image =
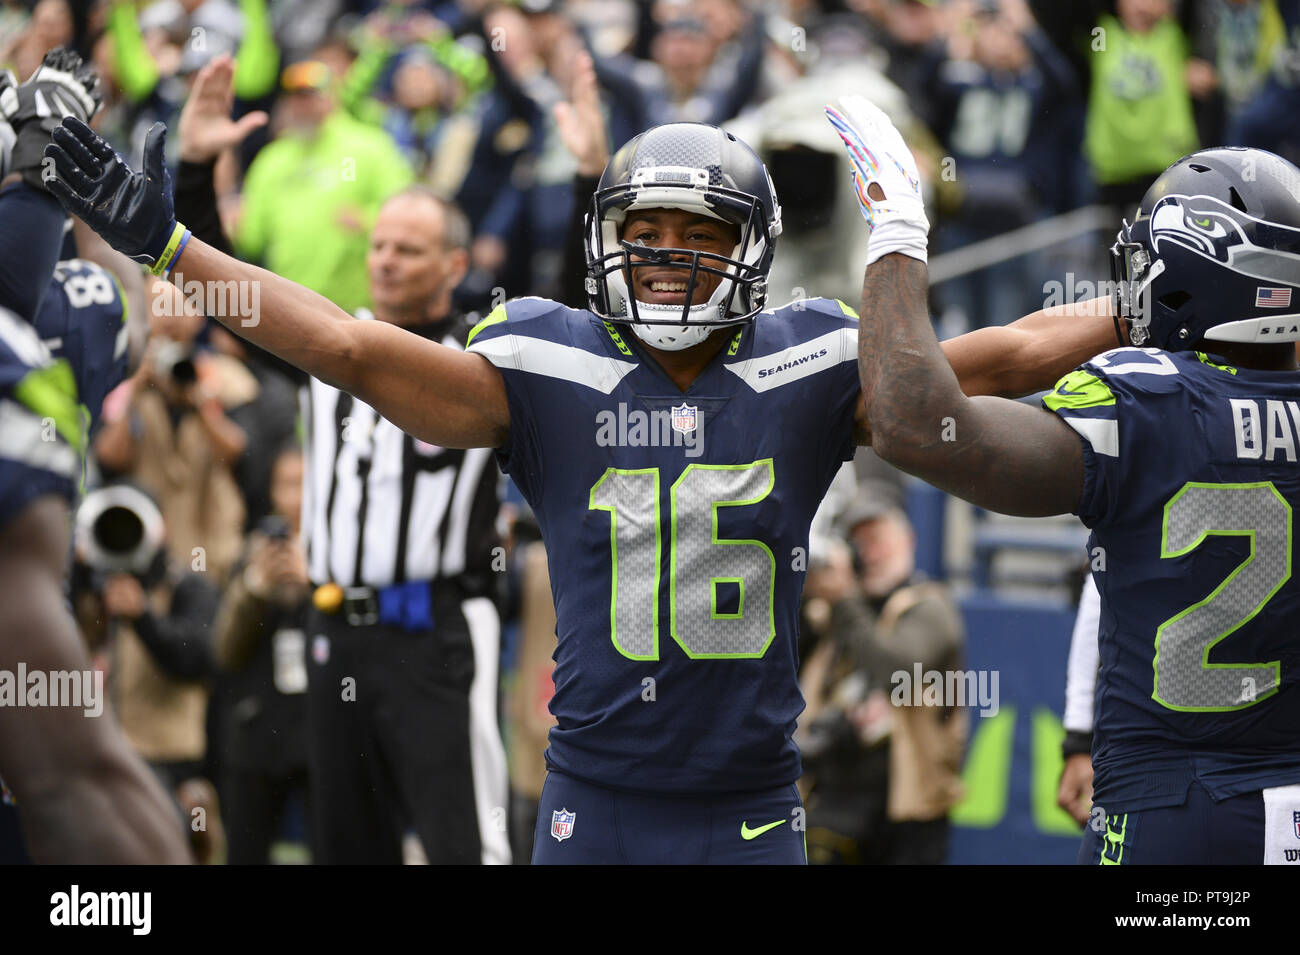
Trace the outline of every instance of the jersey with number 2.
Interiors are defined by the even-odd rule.
[[[811,519],[839,465],[853,455],[853,418],[859,392],[856,365],[857,322],[854,313],[833,300],[804,300],[764,314],[730,336],[725,347],[683,393],[628,332],[593,315],[541,299],[519,299],[500,307],[473,331],[468,349],[489,359],[503,373],[511,417],[510,438],[498,457],[536,513],[547,549],[557,620],[554,716],[547,758],[549,767],[598,785],[630,791],[672,793],[750,791],[791,784],[801,773],[792,731],[804,704],[797,683],[797,627]]]
[[[1203,353],[1125,348],[1104,353],[1061,380],[1044,402],[1082,436],[1086,477],[1078,514],[1093,531],[1089,544],[1093,575],[1101,595],[1100,658],[1094,727],[1094,802],[1110,813],[1180,805],[1191,783],[1199,782],[1218,799],[1300,781],[1300,590],[1296,577],[1295,510],[1300,498],[1300,374],[1233,368]]]

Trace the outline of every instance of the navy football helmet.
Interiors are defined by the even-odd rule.
[[[601,178],[586,218],[587,291],[592,311],[609,321],[631,324],[638,337],[657,347],[675,351],[703,340],[713,328],[752,320],[767,304],[767,284],[776,238],[781,233],[781,213],[768,170],[751,148],[731,134],[706,124],[682,123],[657,126],[633,138],[612,157]],[[737,225],[740,239],[729,257],[719,257],[689,249],[649,248],[621,240],[622,228],[629,212],[655,208],[686,210]],[[680,268],[686,289],[684,305],[648,305],[631,295],[633,268]],[[691,306],[698,277],[705,273],[722,277],[707,303]]]
[[[1201,339],[1249,343],[1300,341],[1300,168],[1270,152],[1246,148],[1215,148],[1191,154],[1167,168],[1145,194],[1133,224],[1125,221],[1111,252],[1112,276],[1115,280],[1116,328],[1121,320],[1128,323],[1131,344],[1176,351],[1189,349]]]

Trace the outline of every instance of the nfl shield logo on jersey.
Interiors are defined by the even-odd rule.
[[[1293,811],[1293,821],[1296,837],[1300,840],[1300,811]]]
[[[698,408],[694,406],[688,406],[684,402],[682,406],[671,406],[671,424],[674,431],[684,434],[692,433],[696,429]]]
[[[572,835],[576,818],[576,812],[569,812],[566,808],[559,811],[553,811],[552,817],[551,834],[560,843]]]

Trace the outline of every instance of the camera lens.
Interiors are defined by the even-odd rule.
[[[196,368],[192,359],[188,358],[183,358],[176,361],[171,368],[171,377],[178,385],[188,385],[194,383],[197,379]]]
[[[126,506],[110,506],[94,521],[93,536],[102,549],[114,555],[127,555],[140,546],[144,536],[144,526],[138,514]]]

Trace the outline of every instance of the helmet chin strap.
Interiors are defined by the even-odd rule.
[[[667,351],[679,351],[703,342],[716,326],[693,324],[677,326],[669,325],[651,325],[639,323],[631,325],[632,331],[644,343],[654,348]],[[637,300],[637,313],[648,313],[655,317],[671,314],[679,316],[682,312],[682,306],[646,303]],[[707,303],[690,307],[691,318],[702,317],[709,311],[719,311],[716,304]]]

